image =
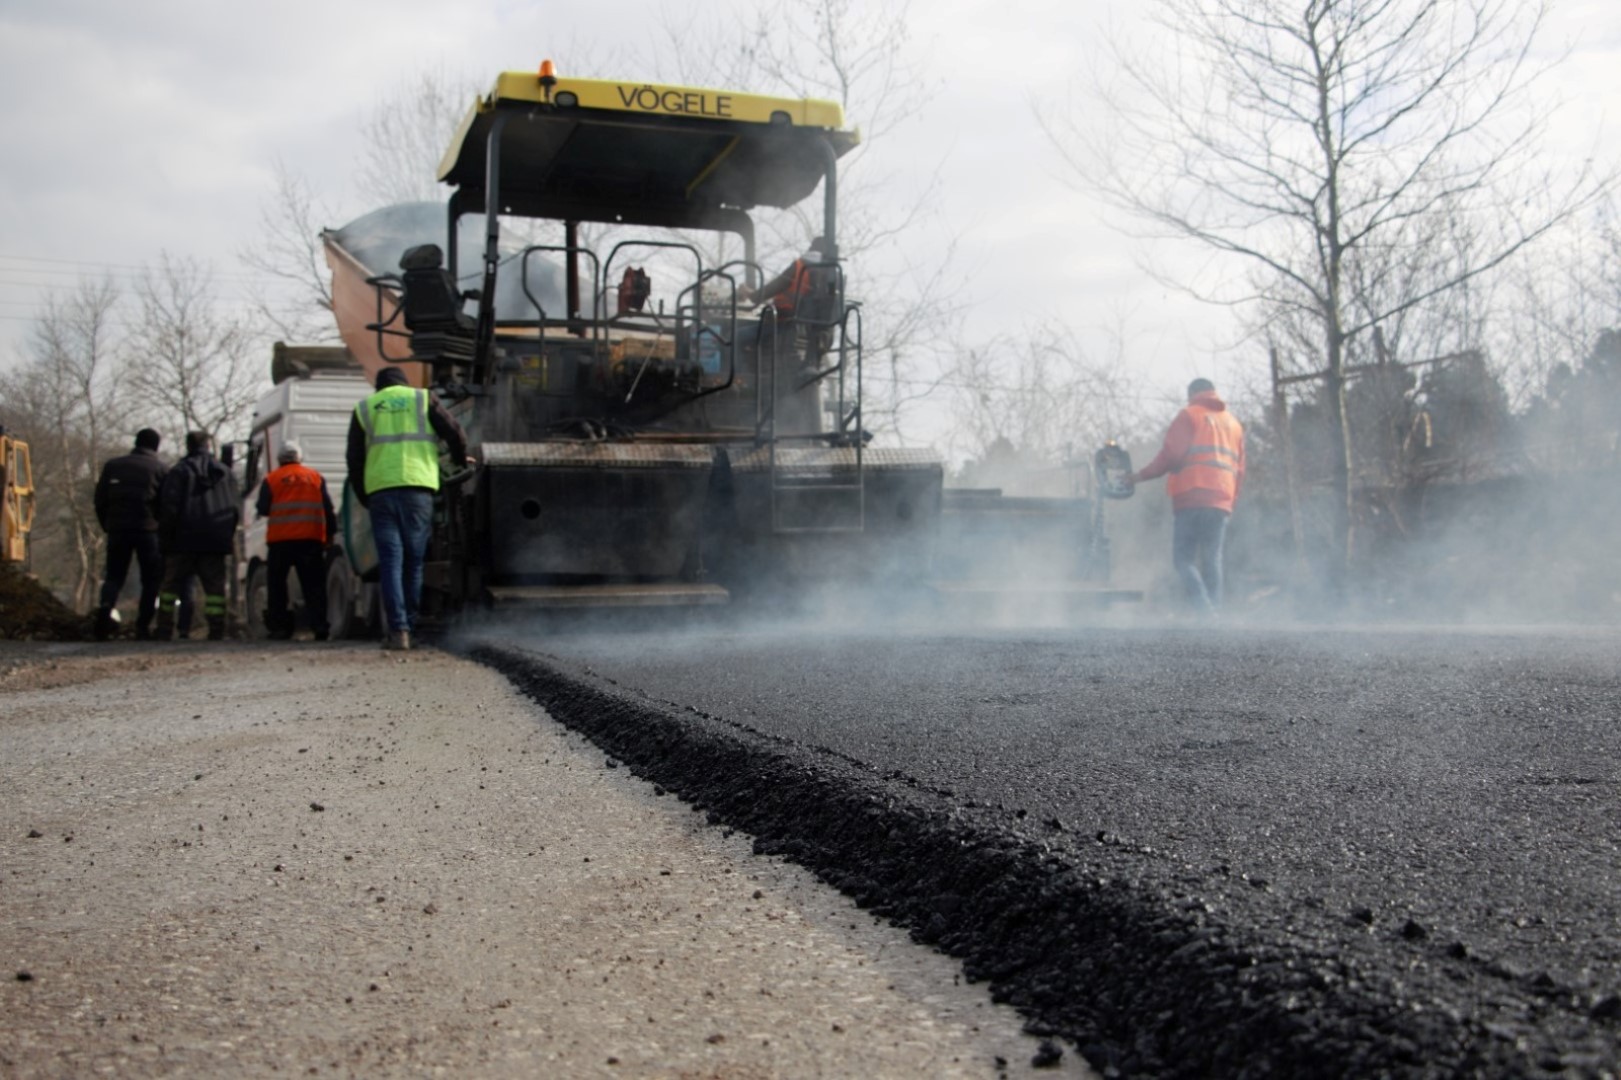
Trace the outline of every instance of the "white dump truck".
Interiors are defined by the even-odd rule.
[[[243,599],[242,619],[250,638],[266,638],[267,576],[266,522],[256,511],[257,493],[264,476],[275,468],[280,447],[289,440],[299,443],[305,464],[323,475],[339,515],[338,535],[332,538],[327,558],[327,619],[333,639],[363,635],[378,628],[380,601],[376,583],[363,580],[376,561],[363,515],[344,512],[345,450],[349,420],[357,403],[371,392],[371,386],[359,364],[345,347],[293,346],[276,343],[272,363],[273,388],[257,403],[240,481],[243,498],[242,555],[237,559],[239,594]],[[299,625],[305,625],[297,574],[289,575],[289,590]]]

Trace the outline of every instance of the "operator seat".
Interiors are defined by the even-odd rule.
[[[415,331],[452,331],[460,329],[472,332],[477,322],[463,310],[463,299],[450,272],[443,267],[443,252],[437,244],[423,244],[408,249],[400,259],[405,297],[404,317],[408,329]]]
[[[444,266],[443,252],[437,244],[423,244],[408,249],[401,258],[404,322],[411,335],[411,347],[414,358],[432,363],[466,361],[473,356],[478,321],[463,310],[465,297],[457,290],[454,278]]]

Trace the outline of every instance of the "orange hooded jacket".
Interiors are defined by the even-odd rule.
[[[1231,513],[1242,486],[1245,468],[1243,429],[1214,390],[1197,394],[1172,422],[1159,454],[1136,475],[1139,480],[1150,480],[1169,473],[1167,487],[1174,509],[1212,508]]]

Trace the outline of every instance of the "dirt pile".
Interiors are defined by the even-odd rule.
[[[0,563],[0,639],[21,640],[86,640],[90,635],[90,617],[79,615],[63,604],[42,584],[10,564]]]

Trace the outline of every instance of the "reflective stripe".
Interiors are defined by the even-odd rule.
[[[290,463],[280,467],[265,478],[270,493],[271,501],[266,538],[267,543],[310,540],[325,543],[327,539],[325,504],[320,498],[323,482],[319,473],[299,463]]]
[[[1237,494],[1238,478],[1242,461],[1243,427],[1224,409],[1211,409],[1196,402],[1188,405],[1185,411],[1194,424],[1197,436],[1204,440],[1189,446],[1182,459],[1167,479],[1167,489],[1174,502],[1201,491],[1201,500],[1215,498],[1218,508],[1230,509]]]
[[[412,433],[408,434],[384,435],[372,437],[371,442],[378,445],[396,443],[422,442],[437,443],[437,436],[431,432],[426,435]]]

